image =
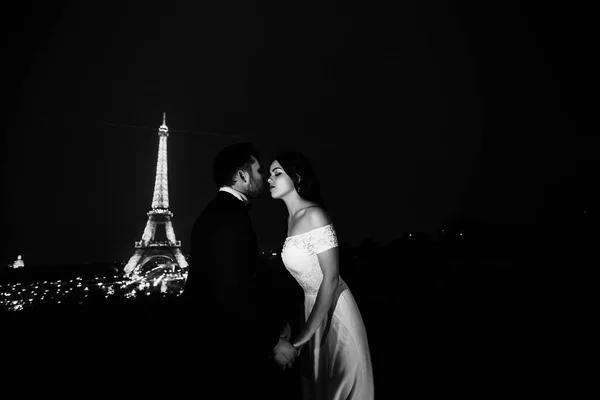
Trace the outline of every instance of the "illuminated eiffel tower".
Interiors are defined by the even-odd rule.
[[[176,239],[171,219],[174,215],[169,210],[167,155],[167,148],[168,128],[166,124],[166,113],[163,113],[163,121],[158,132],[159,144],[156,174],[151,211],[147,212],[148,218],[141,240],[135,243],[135,252],[124,268],[125,276],[137,275],[144,265],[153,260],[167,260],[185,270],[188,266],[187,262],[181,252],[181,242]],[[159,241],[155,240],[157,225],[164,225],[166,232],[167,241]]]

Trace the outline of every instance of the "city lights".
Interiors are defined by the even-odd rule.
[[[0,307],[9,311],[21,311],[25,309],[34,307],[41,302],[53,302],[57,304],[70,303],[85,304],[86,300],[94,296],[100,296],[106,299],[113,296],[120,296],[127,299],[134,298],[140,295],[149,296],[153,294],[159,294],[163,296],[180,296],[183,292],[187,276],[178,269],[174,270],[169,266],[160,266],[148,271],[145,275],[132,278],[125,278],[116,275],[108,278],[95,278],[88,280],[78,277],[68,281],[58,280],[53,282],[49,281],[37,282],[26,284],[21,283],[0,285]]]

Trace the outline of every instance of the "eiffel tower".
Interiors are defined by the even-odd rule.
[[[124,272],[126,276],[136,275],[141,272],[143,266],[153,260],[166,259],[185,270],[189,266],[180,250],[181,242],[176,239],[171,219],[173,215],[169,208],[167,164],[167,148],[168,128],[166,124],[166,113],[163,112],[163,121],[158,131],[159,144],[156,174],[151,210],[147,214],[149,218],[140,241],[134,243],[135,251],[124,268]],[[159,241],[155,240],[157,225],[164,225],[166,232],[167,241]]]

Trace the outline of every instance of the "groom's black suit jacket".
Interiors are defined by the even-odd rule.
[[[200,344],[202,357],[223,359],[229,357],[234,357],[232,368],[240,362],[248,361],[257,366],[264,361],[273,364],[270,359],[273,347],[277,344],[284,317],[281,313],[281,307],[273,297],[272,280],[267,268],[261,263],[259,246],[247,205],[230,193],[219,191],[197,219],[192,229],[188,276],[183,295],[187,311],[187,322],[197,334],[191,340],[203,340]]]

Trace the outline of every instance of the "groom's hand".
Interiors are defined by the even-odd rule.
[[[273,349],[274,356],[274,360],[283,371],[287,368],[290,368],[297,354],[297,352],[293,345],[287,340],[285,338],[281,338],[277,344]]]
[[[285,339],[289,341],[291,337],[291,327],[289,323],[286,323],[286,325],[283,329],[280,334],[280,337]]]
[[[293,359],[289,361],[288,360],[283,354],[279,353],[278,353],[274,355],[274,360],[280,369],[284,371],[288,368],[292,368],[291,367],[294,361]]]

